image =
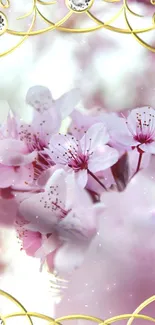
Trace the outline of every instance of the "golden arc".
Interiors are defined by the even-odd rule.
[[[100,19],[94,14],[95,2],[98,0],[91,0],[87,8],[81,11],[72,10],[68,4],[68,0],[64,0],[64,4],[66,4],[67,13],[61,19],[56,22],[54,22],[42,12],[43,7],[48,6],[48,8],[55,5],[58,0],[47,1],[41,0],[31,0],[32,2],[30,10],[21,16],[16,19],[20,20],[25,19],[29,17],[31,21],[30,27],[26,30],[17,30],[9,27],[9,22],[7,18],[7,10],[5,14],[5,12],[12,4],[13,0],[0,0],[0,9],[2,8],[6,23],[5,33],[13,36],[11,37],[21,37],[20,41],[17,41],[17,44],[10,49],[0,53],[0,57],[10,53],[21,45],[28,37],[46,33],[50,31],[57,30],[60,32],[71,33],[88,33],[103,29],[112,31],[112,32],[125,34],[124,38],[130,35],[138,42],[147,49],[155,53],[155,47],[148,43],[143,40],[142,35],[151,31],[155,30],[155,13],[153,14],[151,19],[150,26],[136,29],[132,27],[131,22],[131,18],[132,16],[136,17],[141,20],[143,26],[143,16],[133,11],[130,7],[128,0],[103,0],[103,3],[108,3],[115,6],[116,12],[108,21]],[[68,27],[69,19],[75,17],[76,20],[76,14],[83,16],[83,20],[86,19],[90,22],[90,27]],[[44,21],[46,27],[39,29],[35,29],[36,24],[35,23],[38,18]],[[127,28],[121,27],[117,27],[117,19],[123,16]],[[150,6],[155,6],[155,0],[150,0]],[[52,33],[51,36],[52,39]]]
[[[83,322],[90,321],[95,323],[99,325],[108,325],[113,324],[118,321],[125,320],[127,320],[127,325],[132,325],[135,319],[139,319],[148,321],[151,323],[155,323],[155,318],[148,316],[150,315],[144,315],[139,313],[143,310],[143,309],[152,303],[155,302],[155,295],[146,300],[141,304],[137,307],[133,314],[126,314],[120,315],[106,319],[103,319],[88,315],[82,315],[82,314],[63,316],[56,319],[55,319],[49,316],[36,312],[30,312],[25,309],[25,308],[18,300],[8,293],[4,291],[0,290],[0,296],[2,296],[6,298],[13,303],[19,308],[19,312],[17,312],[5,315],[0,314],[0,319],[2,320],[3,324],[3,325],[7,325],[7,320],[13,318],[22,317],[26,318],[27,322],[27,324],[33,325],[33,319],[37,318],[41,320],[47,321],[47,325],[63,325],[65,321],[78,320],[83,320]]]

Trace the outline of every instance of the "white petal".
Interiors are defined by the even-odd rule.
[[[67,116],[71,114],[80,100],[80,93],[79,89],[72,89],[72,90],[66,93],[56,100],[54,104],[55,109],[59,111],[60,114],[62,119],[66,118]]]
[[[118,159],[119,155],[117,151],[117,150],[114,149],[109,147],[110,146],[104,146],[100,152],[98,151],[94,152],[90,159],[89,160],[88,166],[89,170],[93,172],[94,173],[104,170],[110,167],[116,163]]]
[[[78,206],[85,208],[83,207],[87,208],[92,205],[91,199],[90,198],[86,191],[79,185],[77,181],[78,173],[76,173],[72,172],[66,179],[67,189],[66,201],[66,205],[67,209],[69,209],[73,207],[80,207]],[[87,172],[85,169],[83,174],[83,171],[80,171],[79,174],[81,174],[80,179],[83,175],[83,179],[87,177]]]
[[[84,170],[80,170],[80,171],[75,173],[75,178],[78,184],[83,188],[86,186],[88,178],[87,171],[86,169],[82,169]]]
[[[85,135],[84,135],[80,141],[80,144],[83,152],[86,153],[88,149],[89,153],[90,152],[94,151],[95,149],[100,147],[106,144],[109,140],[109,136],[107,131],[106,128],[103,123],[97,123],[95,124],[89,128]]]
[[[155,154],[155,140],[154,142],[146,144],[143,144],[138,147],[143,150],[145,152],[147,152],[151,154]]]
[[[30,105],[34,107],[35,109],[41,113],[42,113],[46,110],[50,109],[51,108],[53,103],[52,96],[52,95],[49,89],[46,87],[38,85],[37,85],[30,88],[29,89],[26,96],[26,102]]]

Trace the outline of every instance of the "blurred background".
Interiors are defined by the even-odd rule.
[[[0,113],[1,124],[8,112],[8,105],[27,121],[29,117],[29,109],[25,102],[25,96],[28,88],[36,84],[47,86],[52,92],[55,99],[73,87],[79,87],[81,91],[81,101],[80,106],[90,110],[94,107],[114,111],[145,105],[151,105],[155,108],[155,54],[142,47],[131,35],[124,35],[103,29],[91,33],[76,34],[53,31],[27,39],[21,46],[10,54],[0,58],[0,98],[1,102]],[[38,261],[26,256],[20,250],[14,231],[9,229],[1,229],[1,256],[6,267],[0,277],[0,288],[9,292],[17,297],[29,309],[53,315],[52,295],[49,289],[49,281],[44,274],[40,275]],[[16,22],[16,18],[30,11],[32,4],[32,0],[12,0],[8,9],[2,11],[7,15],[10,29],[21,30],[27,30],[30,24],[32,16]],[[154,12],[154,6],[150,4],[149,0],[135,1],[129,0],[130,8],[137,13],[141,14],[145,18],[140,18],[130,15],[129,19],[135,28],[141,28],[152,25],[152,16]],[[92,11],[99,19],[108,20],[117,12],[122,4],[116,3],[105,3],[101,0],[95,0],[95,5]],[[63,0],[58,0],[58,4],[51,6],[39,6],[47,16],[55,22],[66,14],[67,10]],[[20,36],[3,35],[0,39],[0,51],[2,52],[19,42]],[[71,28],[91,25],[84,15],[74,15],[65,25]],[[155,32],[151,32],[141,36],[148,42],[153,45]],[[116,23],[118,27],[126,28],[123,14]],[[41,22],[37,20],[35,29],[47,26]]]

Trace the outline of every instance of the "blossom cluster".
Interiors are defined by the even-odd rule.
[[[98,234],[100,222],[104,217],[107,208],[113,206],[113,214],[118,213],[115,209],[115,203],[122,199],[122,209],[129,192],[132,192],[133,184],[140,173],[147,170],[155,153],[155,110],[150,107],[142,107],[116,114],[106,112],[102,109],[96,110],[90,113],[76,109],[80,99],[80,93],[78,89],[73,89],[56,100],[53,99],[50,90],[42,86],[34,86],[27,91],[26,102],[33,107],[33,118],[30,125],[25,122],[10,110],[7,119],[0,128],[0,223],[15,227],[22,249],[29,255],[40,259],[41,267],[46,263],[50,271],[55,270],[60,273],[69,272],[79,267],[83,262],[91,243]],[[70,123],[65,134],[60,133],[62,122],[69,115]]]

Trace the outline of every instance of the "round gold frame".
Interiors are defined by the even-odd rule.
[[[92,6],[96,0],[92,0],[88,8],[82,11],[77,11],[70,9],[66,0],[66,7],[68,10],[67,14],[61,19],[55,23],[47,18],[41,11],[40,7],[45,6],[50,6],[55,4],[57,0],[48,1],[40,0],[32,0],[32,7],[30,11],[17,19],[19,20],[24,19],[28,17],[32,17],[30,25],[27,31],[20,31],[9,28],[9,23],[7,20],[7,27],[5,33],[16,36],[20,36],[21,38],[16,45],[11,48],[10,49],[0,53],[0,57],[10,53],[21,45],[29,36],[33,36],[45,33],[52,30],[57,30],[62,32],[71,33],[83,33],[92,32],[103,28],[115,32],[125,34],[131,34],[139,43],[150,51],[155,52],[155,47],[144,41],[140,36],[142,34],[151,31],[155,29],[155,13],[153,14],[152,19],[152,23],[150,27],[137,29],[132,28],[130,21],[128,16],[131,15],[143,18],[143,16],[136,13],[129,7],[128,0],[103,0],[103,2],[114,3],[118,2],[121,3],[121,7],[118,9],[116,5],[117,13],[109,20],[104,22],[97,18],[91,11]],[[65,27],[64,25],[73,14],[85,14],[88,18],[96,24],[92,27],[82,28],[75,28]],[[2,8],[3,12],[0,12],[1,13],[7,16],[5,12],[11,5],[11,0],[0,0],[0,8]],[[123,14],[127,28],[123,28],[117,27],[113,25],[116,21]],[[35,27],[35,23],[38,16],[48,25],[45,28],[36,30]],[[150,0],[151,5],[155,5],[155,0]]]
[[[1,290],[0,291],[0,296],[2,296],[6,298],[18,306],[20,310],[20,312],[4,315],[0,315],[0,321],[1,319],[3,325],[7,325],[7,320],[11,318],[18,317],[25,317],[30,325],[34,325],[33,324],[32,318],[36,318],[41,319],[45,321],[47,321],[47,325],[63,325],[64,320],[65,321],[76,320],[90,321],[100,325],[109,325],[122,320],[127,320],[127,325],[132,325],[133,321],[136,319],[146,320],[151,322],[155,324],[155,318],[150,317],[150,316],[139,314],[144,308],[150,304],[155,301],[155,296],[153,296],[145,301],[135,310],[133,314],[127,314],[115,316],[105,320],[95,317],[87,315],[71,315],[60,317],[56,319],[36,312],[31,312],[27,311],[23,305],[11,295]]]

